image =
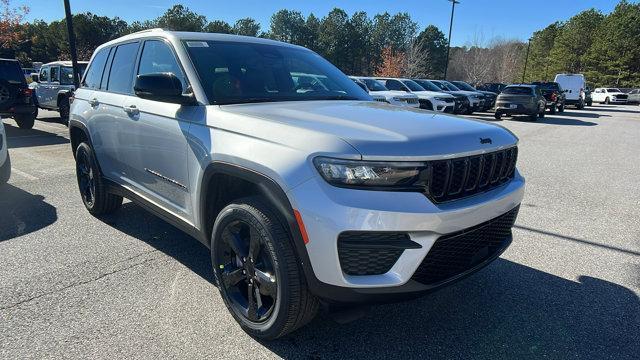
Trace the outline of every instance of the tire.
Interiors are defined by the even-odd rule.
[[[553,104],[552,107],[551,107],[549,112],[551,113],[549,114],[556,114],[557,110],[557,104]]]
[[[565,104],[563,103],[559,106],[558,111],[559,112],[561,113],[564,112],[565,108]]]
[[[11,163],[10,158],[8,152],[7,155],[6,159],[4,163],[0,168],[0,186],[1,186],[5,185],[8,181],[10,177],[11,173]]]
[[[14,119],[18,125],[20,129],[32,129],[35,123],[35,117],[36,115],[32,113],[33,114],[16,114],[14,115]]]
[[[592,100],[591,100],[585,104],[588,106],[591,107],[592,105]]]
[[[609,97],[606,97],[604,103],[605,104],[610,104],[610,100]]]
[[[76,153],[76,175],[82,200],[87,210],[94,216],[99,216],[111,213],[117,210],[122,205],[123,197],[109,193],[102,177],[92,148],[85,141],[78,146]]]
[[[244,331],[254,337],[262,339],[276,339],[294,331],[306,324],[314,318],[319,308],[319,300],[309,292],[300,262],[295,253],[291,237],[273,209],[259,198],[253,197],[238,200],[224,208],[217,217],[214,224],[212,234],[211,255],[215,279],[222,298],[229,311]],[[258,272],[268,275],[266,281],[264,275],[260,276]],[[260,249],[252,255],[253,249]],[[271,270],[272,275],[264,269]],[[255,276],[250,276],[253,270]]]
[[[543,110],[542,112],[538,113],[538,118],[544,118],[545,116],[545,111]]]
[[[536,112],[536,113],[531,114],[529,115],[529,119],[532,121],[537,121],[539,115],[540,114]]]
[[[502,116],[502,114],[498,112],[497,111],[494,115],[495,119],[497,120],[501,120]]]
[[[63,96],[59,99],[58,104],[58,109],[62,123],[68,126],[69,122],[69,116],[70,110],[69,97],[67,96]]]

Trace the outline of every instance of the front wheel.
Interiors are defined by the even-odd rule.
[[[319,307],[318,299],[309,292],[297,257],[294,251],[291,237],[273,209],[259,198],[244,198],[225,207],[216,218],[212,233],[211,257],[217,285],[225,304],[234,318],[247,333],[260,339],[274,339],[285,335],[297,329],[312,320]]]
[[[100,173],[93,150],[87,143],[83,142],[78,147],[76,151],[76,170],[77,180],[83,203],[88,211],[95,216],[99,216],[113,212],[121,206],[123,201],[123,197],[109,193]]]
[[[553,104],[550,109],[550,114],[555,114],[557,111],[557,105],[555,104]]]
[[[0,168],[0,186],[1,186],[7,183],[10,177],[11,173],[11,164],[8,152],[7,155],[6,159],[4,163]],[[2,126],[1,123],[0,126]]]
[[[605,103],[606,104],[610,104],[610,100],[608,96],[607,98],[606,96],[604,104]]]
[[[565,105],[563,102],[558,108],[558,112],[562,113],[562,111],[563,113],[565,109]]]

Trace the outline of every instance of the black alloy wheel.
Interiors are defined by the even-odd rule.
[[[87,152],[78,152],[76,159],[76,171],[79,188],[83,201],[88,208],[92,208],[95,203],[96,185],[95,178],[95,174],[91,165],[91,161]]]
[[[59,103],[58,108],[60,116],[62,123],[68,126],[69,122],[70,108],[69,98],[70,97],[64,96],[60,99]]]
[[[259,323],[264,322],[272,315],[278,296],[278,283],[273,259],[265,248],[264,240],[255,225],[243,220],[235,220],[225,225],[222,230],[221,237],[222,241],[217,242],[216,257],[215,262],[220,270],[221,283],[233,309],[251,322]]]

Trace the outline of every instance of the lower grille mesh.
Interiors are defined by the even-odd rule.
[[[367,232],[346,232],[341,234],[338,239],[338,251],[341,268],[344,273],[350,275],[376,275],[383,274],[389,271],[396,262],[405,249],[420,247],[420,245],[410,240],[409,236],[405,233]]]
[[[414,274],[412,279],[426,285],[433,285],[451,278],[470,270],[479,264],[492,257],[504,249],[510,240],[511,230],[517,216],[519,206],[496,218],[474,227],[440,237],[435,243]]]

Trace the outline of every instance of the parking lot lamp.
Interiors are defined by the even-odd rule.
[[[455,8],[455,4],[457,4],[461,2],[457,0],[449,0],[452,4],[452,8],[450,20],[450,25],[448,37],[447,51],[445,63],[444,74],[444,78],[446,81],[447,76],[450,48],[451,40],[452,28],[454,13]]]
[[[528,39],[528,44],[526,54],[524,67],[522,77],[522,83],[526,82],[525,81],[525,76],[527,67],[529,51],[530,49],[531,38]]]
[[[68,34],[70,54],[72,63],[73,71],[73,78],[74,84],[76,89],[79,88],[79,70],[77,62],[77,54],[76,50],[75,37],[73,29],[72,17],[70,7],[69,0],[64,0],[65,14],[66,18],[66,22]]]

